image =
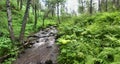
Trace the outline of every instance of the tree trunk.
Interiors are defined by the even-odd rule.
[[[36,28],[37,22],[37,5],[35,3],[35,10],[34,8],[35,12],[35,19],[34,28]]]
[[[24,0],[20,0],[20,11],[22,9],[23,1]]]
[[[92,14],[92,0],[90,0],[90,14]]]
[[[45,24],[45,22],[44,24],[45,20],[52,11],[52,8],[49,8],[48,11],[45,12],[43,16],[43,20],[42,18],[43,21],[42,26],[46,25]]]
[[[52,4],[52,9],[51,14],[53,18],[54,15],[54,11],[55,13],[54,8],[54,6]]]
[[[17,5],[19,8],[19,0],[17,0]]]
[[[60,21],[59,12],[59,1],[57,4],[57,14],[58,22],[60,25]]]
[[[117,0],[117,1],[116,5],[117,3],[116,7],[117,5],[117,10],[120,10],[119,7],[120,7],[119,0]]]
[[[108,5],[107,7],[108,3],[107,5],[108,1],[109,0],[106,0],[105,9],[106,13],[107,11]]]
[[[101,12],[101,0],[98,0],[98,11]]]
[[[24,37],[25,29],[26,25],[29,12],[29,11],[31,0],[27,0],[26,10],[22,21],[21,31],[20,34],[19,39],[21,43],[24,41]]]
[[[115,0],[113,0],[113,4],[115,4]]]
[[[115,0],[112,0],[112,4],[114,10],[115,7]]]
[[[84,4],[83,0],[81,0],[82,6],[82,14],[84,11],[84,7],[83,2]]]
[[[15,39],[13,30],[12,25],[12,15],[11,11],[10,2],[9,0],[6,0],[7,13],[8,21],[8,27],[10,35],[11,41],[14,41]]]

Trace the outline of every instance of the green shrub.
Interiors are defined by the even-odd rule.
[[[80,17],[78,17],[72,18],[72,22],[71,19],[64,22],[60,25],[59,25],[58,29],[60,30],[59,34],[61,34],[60,38],[58,39],[58,43],[60,46],[60,53],[58,59],[58,63],[61,64],[119,64],[120,54],[119,45],[120,47],[120,29],[119,25],[120,17],[119,12],[108,13],[104,12],[106,13],[99,13],[92,16],[88,15],[83,15]]]

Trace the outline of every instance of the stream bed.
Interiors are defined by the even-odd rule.
[[[33,43],[30,48],[25,49],[24,53],[20,54],[18,58],[16,59],[17,60],[12,63],[15,64],[57,64],[57,60],[58,52],[59,49],[55,42],[58,30],[57,32],[57,29],[53,26],[51,26],[43,30],[41,30],[37,33],[33,35],[28,37],[28,39],[31,39],[30,43]],[[35,40],[32,40],[33,39]]]

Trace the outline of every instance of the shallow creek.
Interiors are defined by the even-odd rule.
[[[43,30],[41,30],[37,33],[33,35],[28,37],[29,39],[33,39],[33,38],[36,40],[33,40],[29,43],[33,43],[30,48],[25,49],[24,53],[20,54],[16,61],[13,62],[13,64],[57,64],[58,49],[59,49],[57,45],[55,43],[56,38],[57,34],[57,29],[55,27],[51,26]]]

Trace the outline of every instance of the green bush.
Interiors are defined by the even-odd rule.
[[[120,46],[120,29],[119,25],[120,17],[119,12],[108,13],[104,12],[106,13],[99,13],[92,16],[88,15],[83,15],[79,17],[72,18],[72,21],[71,19],[62,23],[58,28],[60,30],[59,34],[61,34],[60,38],[58,39],[58,43],[60,46],[60,53],[58,59],[58,63],[61,64],[119,64],[120,54],[120,50],[119,52]]]

